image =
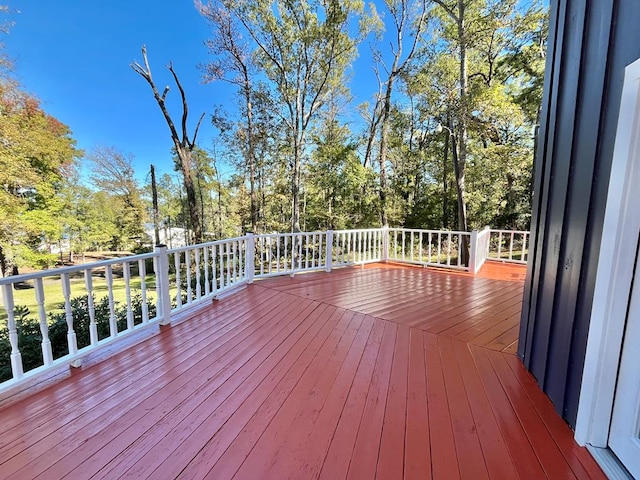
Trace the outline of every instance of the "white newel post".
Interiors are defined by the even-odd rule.
[[[21,356],[18,345],[18,336],[14,313],[13,287],[12,284],[3,285],[3,294],[5,307],[7,315],[7,323],[11,348],[10,358],[13,377],[15,379],[20,379],[23,375],[23,368]]]
[[[389,257],[389,230],[388,226],[384,226],[382,229],[382,237],[383,235],[382,242],[383,242],[382,249],[382,260],[383,262],[387,262]]]
[[[168,325],[171,321],[171,300],[169,286],[169,260],[166,245],[156,245],[155,250],[157,254],[157,262],[158,270],[156,273],[156,292],[158,297],[157,306],[157,315],[160,320],[160,325]]]
[[[253,283],[255,266],[254,264],[255,258],[255,239],[253,233],[248,232],[246,236],[245,251],[245,275],[246,279],[249,284]]]
[[[325,268],[326,272],[330,272],[332,268],[332,262],[333,240],[333,230],[327,230],[326,243],[325,247],[326,249],[325,255],[326,257],[326,264]]]
[[[473,274],[477,274],[477,270],[476,266],[478,257],[478,232],[479,231],[475,230],[471,232],[470,239],[470,245],[469,268],[469,272]]]

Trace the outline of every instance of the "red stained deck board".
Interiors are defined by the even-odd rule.
[[[397,331],[391,373],[387,395],[381,440],[377,466],[376,478],[387,479],[402,479],[404,475],[404,445],[407,410],[408,382],[408,361],[410,328],[400,325]]]
[[[462,342],[452,342],[456,358],[463,380],[466,394],[473,417],[473,421],[480,441],[482,451],[490,478],[506,479],[517,478],[518,475],[496,420],[491,409],[491,403],[484,390],[482,381],[467,345]]]
[[[503,354],[492,355],[493,351],[488,350],[488,357],[514,409],[545,472],[549,476],[557,476],[562,478],[571,479],[577,478],[571,468],[553,440],[546,426],[531,403],[526,400],[528,397],[504,360]]]
[[[443,369],[444,379],[450,414],[461,479],[489,479],[488,473],[473,417],[460,371],[459,370],[454,349],[454,342],[450,339],[442,336],[437,339],[442,362],[447,367]]]
[[[603,480],[607,478],[597,464],[587,449],[576,444],[570,431],[565,423],[556,413],[550,400],[539,388],[531,374],[527,372],[521,362],[514,356],[502,356],[503,360],[507,362],[513,373],[518,380],[558,446],[567,460],[574,472],[581,472],[580,477],[598,480]],[[586,476],[581,475],[586,472]]]
[[[315,401],[311,406],[313,415],[304,415],[299,420],[295,422],[287,435],[281,451],[287,453],[278,457],[285,462],[273,462],[266,476],[272,475],[276,476],[287,473],[292,477],[303,478],[318,478],[325,457],[346,399],[357,368],[373,325],[373,319],[363,317],[360,321],[360,327],[346,355],[341,363],[339,372],[335,375],[334,380],[326,395],[317,395],[311,400]]]
[[[352,453],[347,478],[357,479],[374,478],[381,440],[388,391],[397,332],[398,326],[390,322],[386,322],[379,353],[369,387],[355,444]]]
[[[426,370],[423,337],[422,332],[416,329],[410,329],[409,351],[407,409],[406,419],[405,456],[404,479],[431,479],[431,451],[429,435],[430,427],[428,413]]]
[[[268,474],[269,470],[286,454],[283,450],[291,427],[297,427],[296,422],[303,422],[313,410],[314,388],[317,382],[321,382],[320,376],[325,372],[330,376],[335,372],[329,364],[332,353],[340,347],[340,342],[344,340],[350,344],[357,330],[357,325],[352,324],[353,315],[340,310],[340,317],[338,323],[318,352],[309,366],[303,373],[286,399],[280,406],[278,410],[252,449],[250,460],[243,463],[237,473],[240,478],[259,478]],[[291,473],[285,460],[285,465],[281,465],[283,475],[288,477]]]
[[[449,404],[444,378],[442,361],[440,355],[437,336],[424,332],[425,359],[427,376],[427,402],[429,418],[429,426],[431,453],[431,461],[432,475],[434,479],[452,479],[460,478],[460,473]]]
[[[134,441],[138,435],[148,429],[188,398],[192,390],[201,389],[201,395],[216,389],[251,358],[256,350],[261,350],[283,330],[290,326],[291,322],[283,320],[277,328],[253,332],[249,340],[235,345],[240,350],[230,350],[234,345],[228,345],[228,349],[220,349],[219,355],[209,355],[205,361],[198,363],[199,371],[190,371],[188,375],[172,375],[166,371],[165,379],[170,379],[155,395],[153,391],[146,391],[126,404],[117,413],[111,409],[91,413],[100,420],[85,424],[78,434],[70,436],[68,428],[64,427],[29,449],[29,454],[37,458],[18,469],[16,478],[23,478],[40,473],[45,469],[52,478],[60,478],[78,466],[79,462],[96,454],[103,455],[110,449],[117,455],[125,447]],[[55,451],[55,458],[60,460],[51,465],[49,457],[43,453],[49,450]],[[12,460],[2,467],[12,472],[15,465],[21,462]],[[114,442],[118,438],[123,439],[122,435],[126,436],[123,442]],[[233,352],[228,357],[221,357],[226,352]],[[77,422],[71,426],[78,426]],[[99,460],[93,464],[100,464]]]
[[[0,401],[0,422],[8,427],[0,436],[0,476],[18,478],[120,478],[377,478],[381,479],[536,478],[555,477],[600,479],[605,477],[586,450],[574,444],[572,434],[515,356],[499,352],[516,350],[523,267],[496,264],[485,267],[479,276],[389,264],[350,268],[262,280],[219,301],[109,357],[86,361],[86,366],[33,395]]]
[[[361,421],[369,387],[379,353],[386,322],[380,321],[375,321],[361,360],[353,380],[352,386],[341,414],[329,448],[325,457],[322,469],[320,473],[320,479],[330,480],[346,477],[349,467],[353,450]]]
[[[306,346],[307,338],[312,337],[323,324],[322,320],[327,306],[321,306],[311,311],[299,312],[304,319],[294,331],[289,335],[271,351],[266,358],[260,357],[252,358],[245,368],[248,375],[242,383],[227,382],[219,389],[194,406],[192,401],[192,411],[183,408],[174,410],[171,414],[175,421],[164,420],[155,426],[128,448],[124,454],[116,457],[117,460],[100,472],[106,478],[120,477],[125,475],[138,478],[151,474],[156,466],[152,461],[157,451],[163,451],[171,460],[158,467],[163,475],[174,476],[197,454],[213,433],[217,432],[233,413],[239,408],[239,404],[256,390],[258,385],[286,356],[298,353],[293,347],[298,343]],[[152,469],[147,471],[143,467]]]
[[[545,473],[524,429],[517,416],[495,372],[487,355],[487,350],[477,346],[470,346],[473,358],[495,418],[520,478],[527,479],[538,479],[546,477]]]
[[[268,377],[268,381],[262,382],[259,387],[240,407],[224,425],[220,432],[211,438],[207,444],[193,459],[180,474],[179,478],[201,478],[205,475],[215,478],[231,478],[250,452],[253,446],[296,384],[300,377],[309,365],[337,322],[337,318],[325,324],[322,329],[316,332],[308,345],[296,344],[295,354],[287,357],[292,363],[286,362],[285,368],[280,368],[276,375]],[[165,461],[170,464],[170,458]]]

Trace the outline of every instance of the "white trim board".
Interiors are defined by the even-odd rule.
[[[632,282],[637,243],[640,230],[640,210],[637,199],[638,189],[640,185],[640,59],[626,67],[607,201],[585,359],[575,433],[575,440],[581,445],[589,444],[596,447],[606,448],[608,444],[609,429],[629,297]]]

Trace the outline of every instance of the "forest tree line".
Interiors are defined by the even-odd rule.
[[[185,102],[182,118],[164,113],[174,144],[175,175],[161,174],[156,182],[157,210],[153,208],[150,176],[133,170],[133,154],[112,146],[79,151],[69,127],[46,113],[36,98],[15,82],[7,56],[0,58],[0,259],[3,276],[20,267],[46,267],[84,252],[107,250],[142,251],[154,242],[145,232],[155,220],[159,229],[182,228],[193,242],[261,232],[401,226],[412,228],[468,230],[490,225],[495,228],[528,229],[531,209],[533,157],[542,92],[548,11],[538,0],[389,0],[369,5],[357,0],[213,0],[195,5],[212,31],[206,45],[209,55],[199,67],[215,98],[216,82],[227,82],[235,88],[234,103],[207,113],[201,121],[211,121],[218,131],[217,138],[197,139],[197,131],[186,131],[188,85],[181,85],[178,72],[170,71]],[[349,87],[356,59],[367,51],[377,82],[368,102],[357,104]],[[161,106],[168,91],[159,92],[144,74],[152,72],[144,51],[144,65],[131,65],[150,84],[149,101]],[[223,174],[221,165],[233,165],[233,174]],[[90,172],[88,180],[79,175],[80,168]],[[68,251],[62,256],[56,253],[64,244]]]

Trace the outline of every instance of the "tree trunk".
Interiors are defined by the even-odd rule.
[[[255,139],[253,133],[253,125],[250,81],[246,67],[243,72],[244,74],[244,93],[247,112],[247,129],[248,155],[247,159],[249,166],[250,200],[251,232],[257,233],[258,213],[257,197],[255,185],[256,181]]]
[[[456,181],[458,197],[458,220],[460,230],[467,231],[467,221],[465,195],[465,172],[467,156],[468,131],[467,124],[468,103],[467,94],[467,61],[466,34],[464,22],[465,14],[465,7],[464,0],[458,0],[458,36],[460,52],[459,78],[460,86],[460,108],[458,118],[458,157],[456,163]]]
[[[152,198],[153,212],[154,234],[154,239],[155,245],[160,245],[159,224],[159,219],[158,221],[159,213],[158,202],[157,187],[155,171],[154,165],[151,165],[150,170],[151,176]]]
[[[293,167],[291,188],[292,194],[292,232],[300,232],[300,203],[299,198],[300,190],[301,168],[301,156],[302,154],[301,149],[304,144],[304,134],[299,139],[298,132],[296,132],[294,140],[294,163]]]
[[[8,272],[7,271],[7,261],[6,256],[2,247],[2,245],[0,245],[0,272],[2,276],[2,277],[6,277]]]
[[[193,232],[193,240],[195,244],[202,243],[203,239],[202,225],[198,205],[196,191],[191,168],[191,151],[189,150],[180,148],[176,150],[180,162],[180,166],[183,173],[183,183],[187,197],[187,203],[189,211],[190,227]]]
[[[449,144],[450,134],[448,131],[444,131],[445,135],[443,155],[443,174],[442,178],[443,186],[443,199],[442,222],[443,229],[447,229],[449,224],[449,217],[448,213],[449,209],[448,202],[448,158]]]
[[[388,80],[383,103],[383,107],[380,125],[380,150],[378,155],[380,174],[380,215],[382,227],[388,227],[387,206],[387,177],[386,166],[389,122],[391,105],[391,98],[393,87],[395,77],[393,73],[397,67],[397,56],[393,65],[393,70]]]

